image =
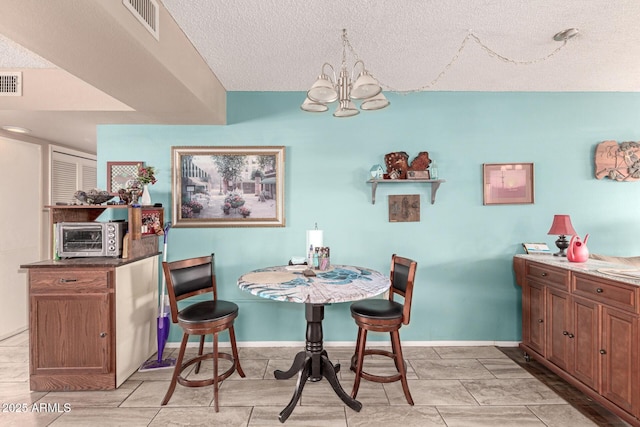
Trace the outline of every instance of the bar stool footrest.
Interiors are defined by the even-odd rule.
[[[402,375],[400,373],[392,375],[385,376],[379,375],[375,375],[367,372],[363,369],[361,373],[361,377],[367,380],[380,383],[388,383],[398,381],[402,379]],[[379,349],[367,349],[364,351],[364,355],[378,355],[387,357],[392,359],[396,359],[395,354],[390,351]],[[350,370],[354,372],[356,371],[356,366],[357,356],[358,355],[354,354],[351,359],[351,363]],[[402,361],[403,364],[406,372],[406,363]]]
[[[177,378],[177,382],[181,385],[188,387],[197,387],[206,386],[214,384],[214,378],[210,378],[201,380],[190,380],[183,376],[182,373],[185,369],[192,365],[200,362],[204,360],[209,360],[213,359],[213,353],[207,353],[196,357],[195,357],[182,364],[180,368],[180,374]],[[236,364],[232,355],[224,352],[218,352],[218,359],[224,359],[232,362],[232,366],[222,373],[218,375],[218,382],[221,382],[234,373]]]

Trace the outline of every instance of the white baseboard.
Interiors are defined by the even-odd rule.
[[[520,341],[410,341],[404,342],[403,340],[402,347],[461,347],[465,346],[470,347],[490,346],[505,347],[518,347]],[[237,347],[305,347],[304,341],[260,341],[258,342],[237,342]],[[338,341],[334,342],[327,342],[323,343],[323,347],[355,347],[355,341]],[[380,346],[390,346],[390,343],[383,341],[372,341],[367,342],[373,345]],[[179,348],[180,342],[168,342],[165,347],[172,348]],[[220,342],[219,347],[230,347],[230,342]],[[190,342],[187,347],[197,347],[199,342]]]

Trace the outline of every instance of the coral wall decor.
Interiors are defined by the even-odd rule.
[[[631,141],[619,143],[615,141],[605,141],[597,145],[595,152],[595,178],[600,179],[607,177],[617,181],[636,181],[640,179],[640,143]]]

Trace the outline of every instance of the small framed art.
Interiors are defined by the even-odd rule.
[[[112,162],[107,162],[107,191],[111,194],[117,194],[119,189],[123,189],[126,188],[126,184],[129,180],[137,178],[138,172],[138,165],[142,165],[145,163],[138,161],[116,161]]]
[[[420,195],[390,195],[388,199],[389,205],[389,222],[420,222]]]
[[[499,164],[483,164],[483,205],[514,204],[534,204],[534,186],[533,163],[501,163]]]

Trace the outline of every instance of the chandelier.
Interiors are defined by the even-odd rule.
[[[333,114],[334,117],[350,117],[356,115],[360,112],[352,100],[361,100],[360,109],[365,110],[376,110],[384,108],[391,103],[382,95],[382,88],[378,82],[366,69],[363,61],[359,59],[354,63],[350,74],[347,68],[346,53],[347,47],[351,48],[345,28],[343,30],[342,36],[343,48],[341,70],[338,79],[332,65],[326,62],[322,66],[320,75],[307,93],[307,97],[301,106],[302,110],[309,112],[324,112],[328,110],[327,104],[339,101],[338,107]],[[354,81],[355,72],[361,66],[361,71]],[[326,73],[328,68],[331,74]]]

